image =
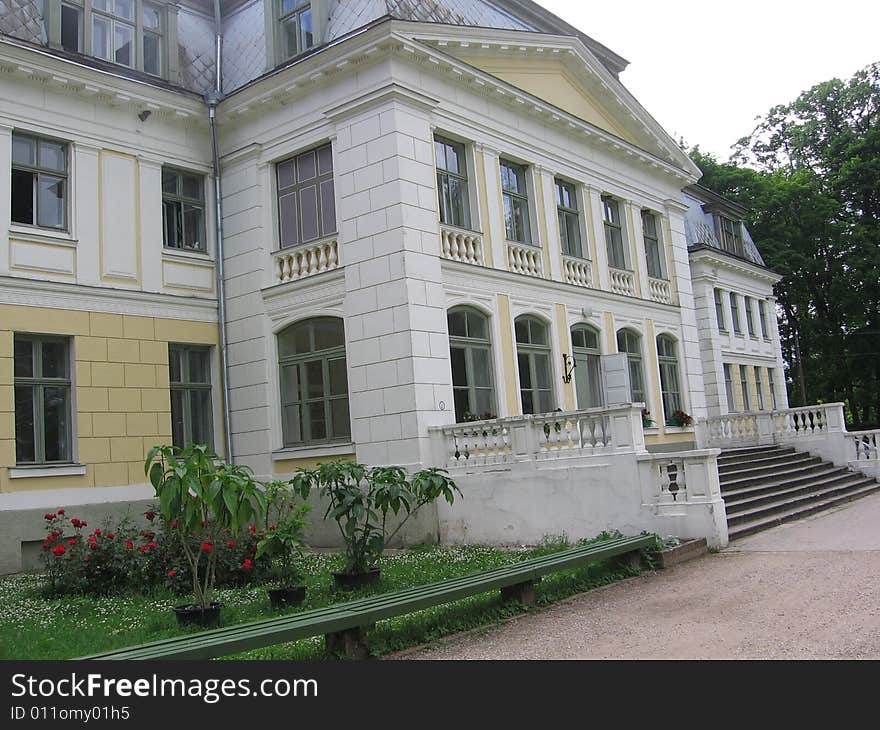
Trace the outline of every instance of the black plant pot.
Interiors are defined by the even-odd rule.
[[[381,574],[381,568],[374,568],[365,572],[357,573],[333,572],[334,581],[337,587],[345,589],[354,589],[374,584],[379,581]]]
[[[189,604],[173,607],[179,626],[200,626],[203,628],[209,628],[219,626],[220,610],[223,605],[218,602],[212,602],[209,606],[204,609],[194,604]]]
[[[302,604],[305,598],[306,590],[306,586],[290,586],[285,588],[269,589],[267,590],[272,608],[281,608],[291,606],[298,606]]]

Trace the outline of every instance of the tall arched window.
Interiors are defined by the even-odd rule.
[[[491,344],[488,317],[476,310],[466,307],[457,307],[448,312],[448,324],[456,421],[461,422],[477,419],[496,417],[494,392],[493,388]]]
[[[630,379],[631,396],[632,402],[646,402],[645,395],[645,385],[641,339],[641,335],[631,330],[623,329],[617,332],[617,341],[618,351],[627,355]]]
[[[657,346],[663,408],[665,420],[668,426],[674,413],[682,409],[679,375],[679,365],[677,353],[677,344],[675,339],[668,335],[660,335],[657,339]]]
[[[579,409],[593,408],[603,405],[603,400],[600,363],[601,359],[599,332],[588,325],[578,324],[571,327],[572,355],[575,365],[574,376],[576,387],[577,405]]]
[[[548,329],[546,325],[535,317],[521,316],[515,320],[515,330],[522,410],[524,414],[545,413],[555,410],[555,405],[552,384],[552,371],[550,357],[551,350]]]
[[[337,318],[321,317],[298,322],[277,334],[278,343],[283,436],[284,446],[350,438],[351,430],[349,412],[346,359],[343,321]]]

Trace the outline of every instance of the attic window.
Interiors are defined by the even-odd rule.
[[[311,4],[310,0],[277,0],[282,53],[285,58],[291,58],[304,52],[314,45],[313,17]]]
[[[744,254],[741,223],[719,214],[716,214],[715,218],[716,222],[716,230],[717,236],[723,250],[733,253],[741,258]]]

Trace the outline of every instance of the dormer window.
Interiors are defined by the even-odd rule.
[[[280,27],[281,47],[281,53],[284,58],[291,58],[304,52],[315,45],[312,6],[311,0],[278,0],[278,19]]]
[[[725,216],[718,214],[716,217],[717,236],[723,250],[727,251],[741,257],[744,255],[742,228],[741,223]]]

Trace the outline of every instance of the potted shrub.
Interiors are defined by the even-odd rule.
[[[692,425],[693,421],[693,417],[681,410],[676,410],[668,420],[668,426],[685,427]]]
[[[162,445],[150,450],[145,463],[145,471],[154,487],[163,519],[177,535],[191,574],[194,603],[175,607],[174,611],[181,625],[213,626],[218,624],[221,605],[212,599],[216,576],[217,554],[214,547],[225,535],[238,533],[243,526],[260,518],[265,510],[265,496],[248,468],[224,463],[204,445],[195,445],[184,448]]]
[[[291,486],[284,482],[271,482],[266,485],[266,501],[267,505],[264,530],[260,530],[255,559],[259,559],[265,555],[272,559],[270,573],[274,587],[267,590],[271,605],[275,608],[300,605],[305,599],[306,587],[300,584],[301,573],[298,564],[304,544],[303,538],[306,523],[305,516],[310,509],[310,505],[295,502],[295,495]]]
[[[316,470],[301,470],[291,482],[295,491],[305,498],[314,489],[329,502],[324,517],[336,520],[345,548],[345,570],[333,573],[336,586],[344,588],[355,588],[378,582],[381,570],[377,565],[387,543],[397,535],[409,518],[424,506],[442,497],[451,505],[458,488],[442,469],[433,468],[419,471],[408,480],[402,467],[370,467],[350,461],[337,461],[319,465]],[[403,515],[396,527],[389,532],[388,516],[399,517]]]
[[[647,408],[643,408],[642,413],[642,420],[643,428],[648,428],[653,427],[655,423],[651,416],[650,412]]]

